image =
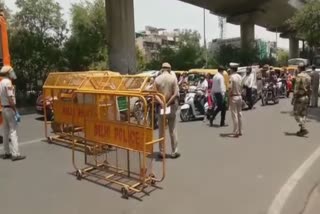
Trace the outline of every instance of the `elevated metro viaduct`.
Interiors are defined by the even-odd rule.
[[[299,53],[299,40],[295,38],[293,34],[288,31],[285,22],[289,18],[305,3],[305,0],[181,0],[181,1],[210,10],[214,14],[227,18],[227,22],[234,24],[240,25],[241,31],[241,43],[243,48],[248,48],[253,44],[255,35],[254,28],[255,24],[266,28],[271,31],[283,32],[283,35],[289,35],[290,45],[290,58],[298,57]],[[134,13],[134,5],[133,0],[106,0],[106,11],[108,23],[108,39],[109,53],[110,69],[126,74],[134,73],[136,69]]]

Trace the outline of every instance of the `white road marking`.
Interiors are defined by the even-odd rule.
[[[21,142],[20,144],[21,146],[28,145],[41,142],[46,139],[44,138],[37,138],[39,139],[30,140],[32,141]]]
[[[318,159],[320,156],[320,145],[315,152],[301,165],[287,181],[282,187],[279,192],[276,196],[268,210],[267,214],[281,214],[282,211],[289,197],[299,182],[309,170],[312,166]]]
[[[37,143],[41,142],[46,139],[44,138],[40,138],[32,140],[19,143],[20,146],[23,146]],[[0,151],[2,152],[3,150],[3,146],[1,143]]]

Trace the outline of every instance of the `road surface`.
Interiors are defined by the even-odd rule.
[[[35,119],[39,116],[34,115],[24,116],[21,124],[19,133],[22,153],[27,155],[27,160],[20,162],[15,162],[0,160],[0,213],[7,214],[36,214],[40,213],[53,214],[61,213],[76,214],[99,213],[126,214],[181,214],[207,213],[230,214],[272,214],[280,213],[289,214],[298,213],[303,206],[309,192],[320,177],[320,173],[313,169],[319,162],[317,155],[311,165],[304,170],[299,169],[304,162],[316,151],[319,145],[320,129],[320,110],[312,110],[309,115],[308,127],[310,131],[308,138],[299,138],[291,134],[296,132],[298,127],[290,113],[292,108],[289,100],[283,99],[279,105],[260,107],[258,104],[255,110],[244,113],[244,136],[238,139],[222,137],[220,135],[232,131],[231,126],[225,128],[211,127],[201,121],[178,123],[179,138],[181,157],[176,160],[167,159],[167,176],[164,182],[158,184],[160,188],[147,195],[137,195],[140,199],[132,198],[128,200],[122,199],[120,193],[107,187],[84,180],[79,181],[71,174],[74,170],[71,160],[71,150],[57,145],[50,145],[39,140],[44,137],[42,122]],[[229,125],[232,125],[229,111],[227,115]],[[293,176],[296,172],[302,179]]]

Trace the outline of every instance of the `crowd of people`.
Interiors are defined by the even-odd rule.
[[[248,108],[252,109],[255,101],[251,98],[255,85],[255,78],[261,80],[262,84],[271,83],[274,85],[274,93],[276,97],[278,93],[277,83],[280,79],[294,83],[292,103],[295,118],[301,129],[297,132],[297,136],[304,136],[308,134],[305,123],[308,107],[318,107],[319,76],[314,66],[311,73],[306,73],[306,65],[300,63],[295,75],[285,70],[281,73],[276,71],[271,67],[267,65],[258,67],[252,66],[246,68],[246,74],[243,78],[238,72],[238,63],[230,63],[228,70],[222,66],[219,66],[218,71],[214,76],[210,74],[204,75],[200,75],[199,81],[196,83],[200,106],[205,104],[203,103],[207,101],[209,106],[214,106],[211,111],[203,121],[209,120],[211,126],[219,113],[221,114],[220,125],[222,127],[228,126],[225,121],[228,108],[233,122],[233,131],[229,136],[236,137],[240,137],[243,133],[242,111],[243,107],[243,96],[242,91],[245,90],[248,101]],[[172,158],[176,158],[180,156],[178,152],[178,140],[176,126],[176,114],[179,104],[179,85],[188,84],[188,77],[186,73],[182,74],[178,79],[173,71],[171,71],[171,67],[169,63],[164,63],[159,75],[155,80],[155,89],[159,92],[165,95],[167,104],[171,109],[170,113],[166,117],[168,121],[169,130],[172,149]],[[254,69],[258,69],[258,77],[255,77],[252,71]],[[228,71],[228,79],[227,81],[223,72]],[[163,106],[164,105],[159,98],[158,102]],[[159,133],[163,135],[163,130],[160,129]]]
[[[236,63],[229,63],[229,69],[219,66],[218,71],[214,76],[210,74],[205,75],[201,75],[197,85],[199,101],[200,105],[204,106],[206,100],[211,108],[204,121],[209,120],[211,126],[219,113],[221,114],[220,125],[222,127],[228,126],[225,122],[227,109],[230,110],[233,123],[233,128],[232,137],[240,137],[243,133],[242,119],[243,99],[242,91],[245,89],[248,99],[248,108],[251,109],[254,104],[252,96],[255,78],[252,72],[253,67],[247,67],[246,74],[244,78],[239,75],[238,70],[239,65]],[[11,159],[14,161],[26,159],[19,153],[17,133],[17,126],[20,116],[15,106],[16,103],[14,89],[12,82],[16,77],[12,68],[8,66],[4,66],[0,72],[2,79],[0,83],[0,96],[2,107],[2,114],[4,121],[4,132],[3,139],[5,154],[1,156],[4,159]],[[172,152],[171,157],[176,159],[181,155],[178,151],[178,138],[176,126],[177,122],[176,116],[179,106],[179,85],[188,83],[188,77],[184,74],[178,79],[176,75],[171,69],[170,63],[163,63],[161,71],[157,77],[151,79],[149,88],[152,87],[160,93],[164,95],[166,101],[166,105],[157,97],[158,102],[164,109],[165,105],[170,109],[162,115],[166,118],[170,136]],[[302,62],[298,67],[295,77],[292,104],[295,118],[301,128],[297,133],[298,136],[304,136],[309,133],[305,125],[308,107],[318,107],[319,74],[313,66],[311,74],[306,72],[306,66]],[[276,85],[278,78],[286,79],[286,80],[294,78],[288,71],[278,75],[270,66],[264,66],[259,69],[260,78],[263,84],[270,82]],[[159,134],[163,136],[163,120],[159,119]],[[228,78],[223,74],[228,70]],[[160,143],[160,151],[164,150]],[[277,94],[277,88],[275,87],[275,94]],[[160,158],[163,158],[162,153],[160,153]]]

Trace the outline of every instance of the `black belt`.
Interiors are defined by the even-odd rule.
[[[1,107],[3,108],[12,108],[12,106],[8,105],[4,106]]]
[[[232,94],[231,97],[240,96],[242,95],[236,94]]]

